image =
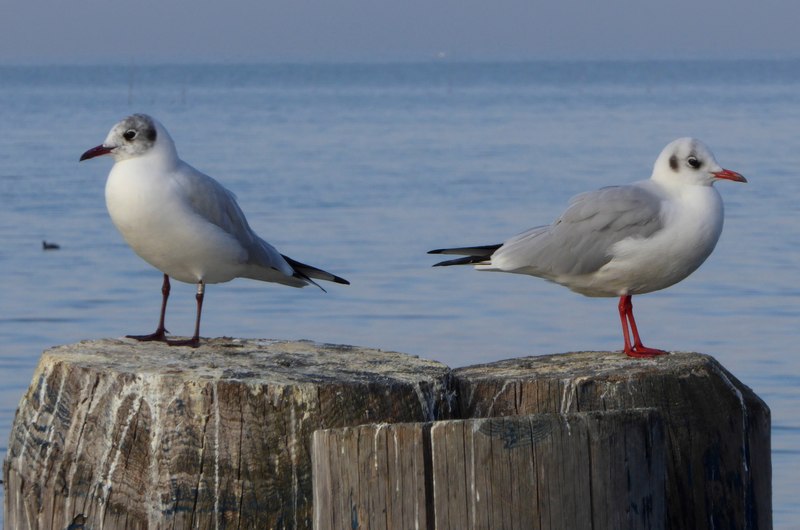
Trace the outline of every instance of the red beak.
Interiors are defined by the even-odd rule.
[[[746,183],[747,181],[744,176],[736,172],[726,169],[720,171],[712,174],[716,177],[714,178],[731,180],[732,181]]]
[[[80,161],[82,161],[110,153],[112,148],[100,145],[95,147],[88,150],[81,155]]]

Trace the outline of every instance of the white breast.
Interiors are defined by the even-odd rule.
[[[126,241],[137,254],[153,266],[177,280],[192,283],[202,280],[207,283],[228,281],[240,275],[248,254],[234,238],[193,211],[180,184],[171,173],[156,165],[146,157],[117,162],[111,170],[106,185],[106,202],[110,217]]]
[[[663,209],[664,228],[650,237],[641,239],[630,238],[619,242],[612,249],[612,260],[591,276],[571,282],[568,286],[575,291],[592,296],[619,296],[629,294],[642,294],[666,288],[684,279],[698,268],[712,252],[720,236],[723,225],[723,204],[719,194],[712,186],[685,186],[680,188],[679,194],[665,199]]]

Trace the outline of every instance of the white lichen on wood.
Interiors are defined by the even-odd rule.
[[[77,514],[84,514],[91,528],[230,527],[304,526],[311,519],[310,436],[318,428],[360,424],[372,421],[424,421],[438,408],[444,409],[447,366],[394,352],[307,342],[214,339],[195,349],[123,340],[88,341],[50,349],[43,354],[29,391],[22,399],[12,433],[7,464],[6,523],[35,528],[66,527]]]

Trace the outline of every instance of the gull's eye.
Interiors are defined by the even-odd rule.
[[[123,135],[124,139],[128,141],[132,140],[137,136],[137,132],[132,129],[128,129]]]
[[[699,168],[701,166],[701,162],[695,157],[694,156],[690,156],[687,160],[687,164],[691,167],[695,169]]]

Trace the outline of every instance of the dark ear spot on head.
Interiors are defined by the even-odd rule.
[[[150,142],[154,142],[156,140],[157,134],[155,127],[151,127],[147,129],[146,133],[146,137]]]
[[[669,161],[670,166],[673,171],[677,171],[679,165],[677,156],[673,154],[670,158]]]

